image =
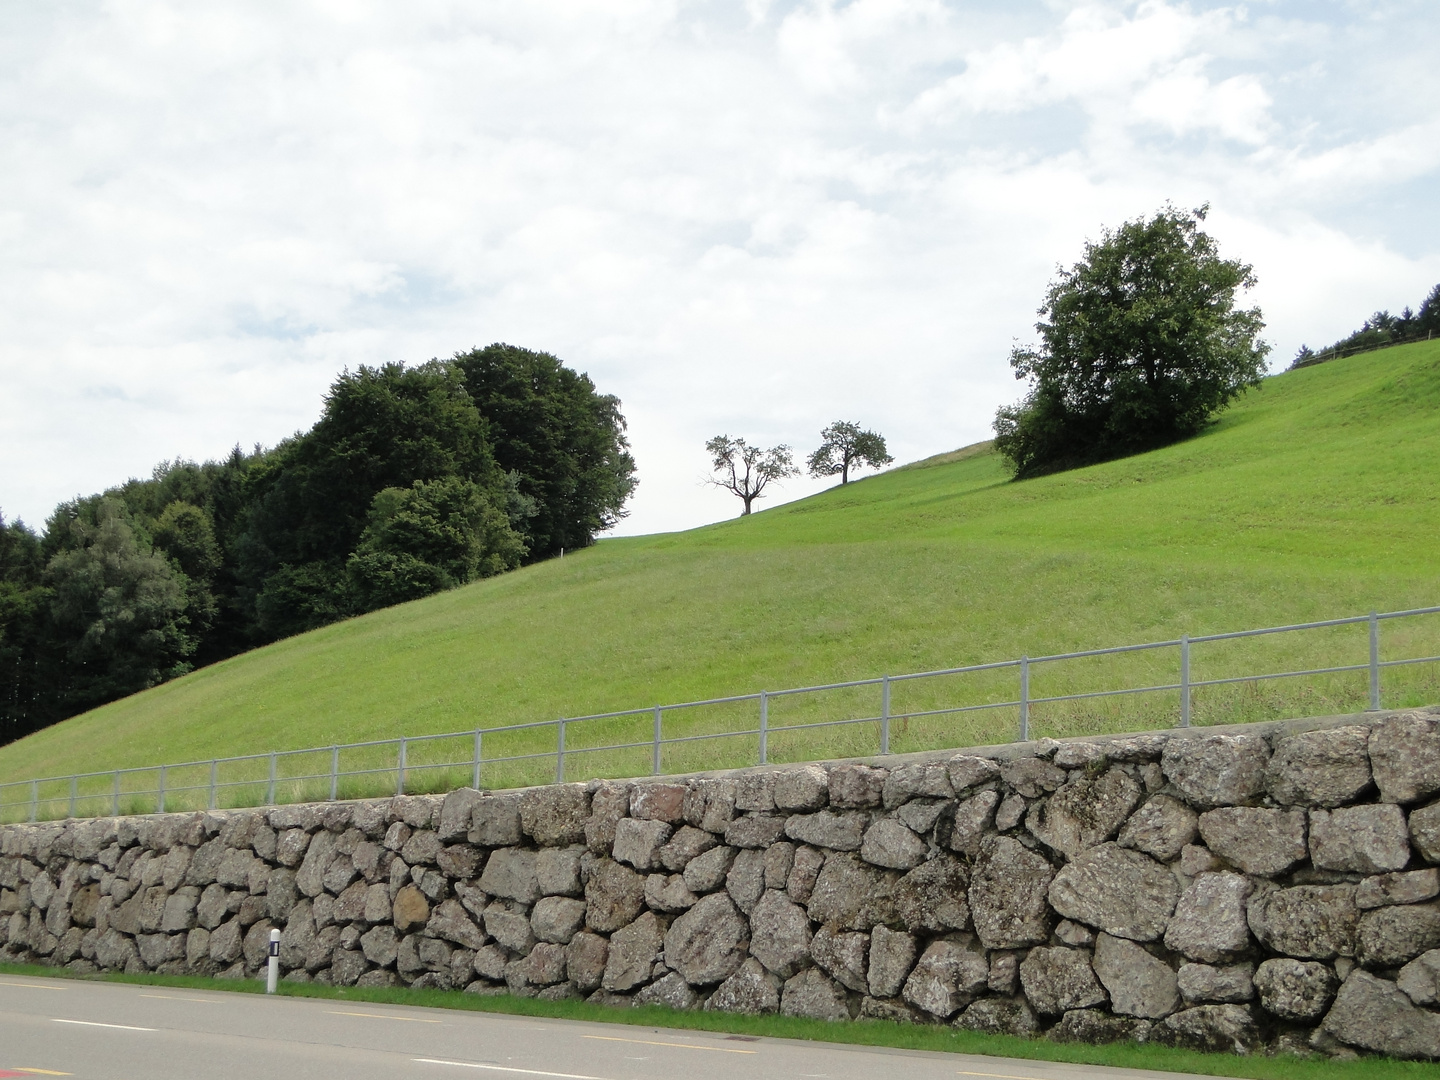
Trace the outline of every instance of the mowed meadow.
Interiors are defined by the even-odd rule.
[[[1270,377],[1199,437],[1150,454],[1015,484],[984,444],[834,488],[814,497],[689,532],[603,541],[591,549],[279,642],[69,720],[0,749],[0,781],[499,726],[1099,647],[1440,604],[1440,342],[1401,346]],[[1195,724],[1358,711],[1368,700],[1365,674],[1197,689]],[[1194,647],[1192,679],[1366,662],[1368,632],[1361,626]],[[1177,720],[1177,692],[1035,705],[1032,737],[1166,727]],[[1041,666],[1031,672],[1034,697],[1178,681],[1174,649]],[[893,721],[893,751],[1002,742],[1015,737],[1017,709],[1009,707]],[[649,773],[650,749],[584,755],[584,746],[650,739],[650,715],[567,726],[570,777]],[[893,714],[1015,699],[1016,671],[895,684]],[[771,733],[771,761],[875,753],[878,724]],[[771,725],[878,715],[879,691],[873,687],[770,701]],[[666,747],[665,772],[751,763],[757,740],[749,734]],[[667,712],[665,737],[754,729],[756,703]],[[1384,624],[1381,659],[1440,654],[1440,615]],[[1440,664],[1386,670],[1385,707],[1440,702]],[[486,757],[553,750],[553,727],[486,736]],[[553,759],[489,766],[484,782],[498,786],[553,777]],[[469,739],[413,747],[412,768],[430,754],[455,760],[469,754]],[[469,781],[465,770],[414,774],[418,788]],[[395,783],[379,773],[341,789],[357,795]],[[378,770],[394,759],[389,748],[367,758]]]

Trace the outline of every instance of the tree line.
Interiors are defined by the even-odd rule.
[[[1397,317],[1386,310],[1377,311],[1357,330],[1328,346],[1316,351],[1302,344],[1291,364],[1292,369],[1309,366],[1329,360],[1392,345],[1431,339],[1440,334],[1440,285],[1436,283],[1416,313],[1407,305]]]
[[[547,353],[498,344],[415,366],[393,363],[343,372],[331,386],[316,425],[270,449],[235,450],[223,461],[167,461],[149,477],[59,504],[41,532],[0,516],[0,744],[62,719],[267,642],[589,545],[620,518],[637,482],[619,401]]]

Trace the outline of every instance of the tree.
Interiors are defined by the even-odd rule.
[[[836,421],[821,431],[822,445],[808,457],[808,469],[811,476],[818,477],[841,475],[843,485],[848,483],[848,475],[852,466],[865,465],[878,469],[892,462],[894,458],[888,454],[883,436],[860,428],[858,424]]]
[[[1168,205],[1151,218],[1132,221],[1086,245],[1083,259],[1051,282],[1036,328],[1042,339],[1038,348],[1016,346],[1009,360],[1018,378],[1031,380],[1031,390],[1019,404],[1000,408],[995,423],[997,449],[1012,462],[1018,479],[1149,450],[1198,433],[1220,409],[1260,379],[1269,346],[1257,337],[1264,325],[1259,308],[1236,310],[1236,294],[1256,284],[1251,265],[1220,258],[1215,240],[1200,229],[1208,207],[1185,213]]]
[[[706,449],[712,456],[712,470],[718,475],[706,482],[731,492],[743,501],[742,516],[750,515],[754,501],[762,497],[762,493],[769,484],[799,474],[793,464],[791,448],[784,444],[768,449],[751,446],[742,438],[731,439],[728,435],[719,435],[706,442]]]
[[[625,517],[624,505],[637,486],[635,462],[629,452],[619,400],[612,395],[600,395],[588,376],[565,367],[554,355],[503,344],[456,355],[453,362],[463,374],[465,388],[484,419],[499,467],[515,476],[518,495],[530,500],[533,513],[515,524],[529,546],[528,562],[592,544],[598,534]]]

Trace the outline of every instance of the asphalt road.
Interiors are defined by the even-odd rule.
[[[72,1076],[84,1080],[184,1080],[339,1078],[346,1080],[461,1080],[484,1077],[494,1080],[854,1080],[1082,1080],[1132,1080],[1175,1075],[1123,1069],[885,1049],[407,1007],[19,977],[0,975],[0,1077]]]

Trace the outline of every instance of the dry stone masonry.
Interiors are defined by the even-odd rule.
[[[0,830],[0,960],[58,965],[77,970],[257,976],[272,926],[282,929],[280,959],[287,981],[411,987],[844,1020],[860,1017],[1074,1041],[1144,1040],[1209,1051],[1440,1056],[1440,719],[1422,710],[1317,727],[1301,725],[1032,744],[959,755],[762,769],[680,780],[599,781],[493,794],[464,789],[440,796],[8,826]]]

